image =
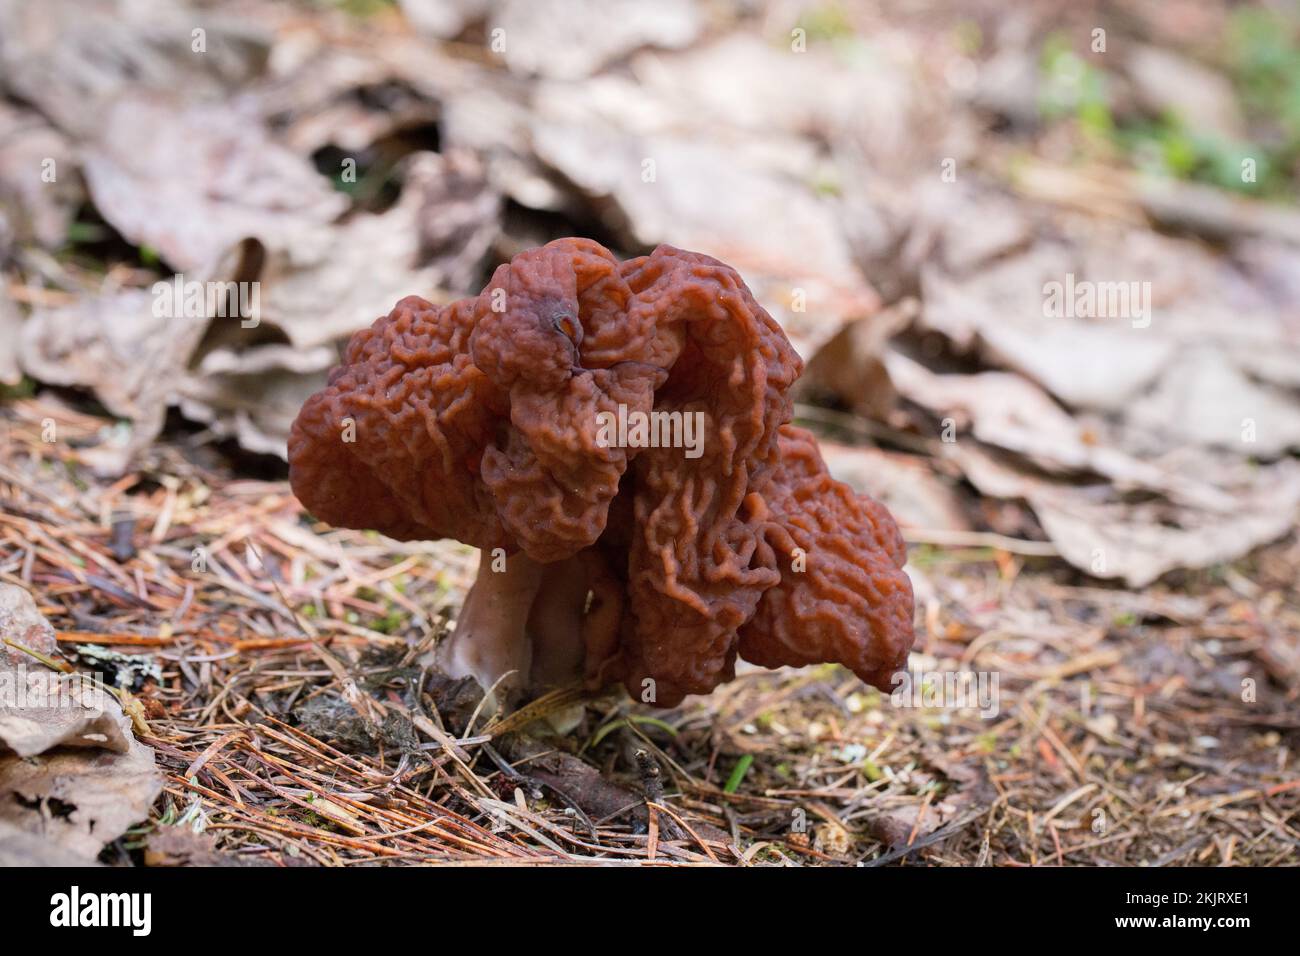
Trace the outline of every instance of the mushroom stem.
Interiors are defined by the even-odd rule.
[[[506,697],[528,690],[544,691],[580,683],[586,676],[589,686],[600,686],[607,678],[604,671],[615,656],[623,603],[620,589],[598,555],[591,550],[561,561],[543,564],[520,552],[505,559],[504,566],[482,551],[478,575],[462,606],[454,631],[437,647],[432,662],[451,678],[473,677],[486,691],[497,685]]]
[[[534,687],[543,690],[573,684],[581,679],[585,655],[583,636],[583,622],[589,591],[587,576],[582,560],[577,556],[545,566],[541,586],[528,619],[528,629],[532,645],[532,664],[530,678]]]
[[[527,631],[529,615],[543,580],[544,565],[519,552],[505,559],[503,568],[496,570],[491,552],[484,549],[481,555],[478,575],[464,602],[453,633],[438,646],[434,660],[443,672],[454,678],[472,677],[487,691],[509,672],[499,687],[506,695],[529,684],[533,654]]]

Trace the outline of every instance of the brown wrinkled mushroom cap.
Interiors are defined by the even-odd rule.
[[[412,296],[352,339],[327,388],[303,405],[289,445],[292,488],[311,513],[336,526],[374,529],[398,539],[452,538],[541,566],[522,587],[557,593],[568,580],[571,630],[581,633],[588,684],[619,680],[639,699],[667,706],[733,678],[735,656],[769,667],[838,661],[881,689],[904,663],[912,641],[912,595],[901,536],[886,509],[829,477],[811,434],[792,425],[789,389],[803,367],[779,326],[758,304],[735,271],[712,258],[662,245],[648,256],[621,262],[595,241],[567,238],[521,254],[497,270],[481,295],[440,308]],[[679,447],[602,447],[599,413],[617,414],[702,412],[703,438],[698,458]],[[520,621],[537,631],[563,616],[525,598]]]

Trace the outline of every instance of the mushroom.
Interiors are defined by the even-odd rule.
[[[481,549],[480,569],[451,634],[437,647],[436,662],[446,673],[514,693],[583,681],[594,689],[617,680],[642,701],[668,707],[733,678],[736,656],[767,667],[838,661],[883,690],[911,647],[913,603],[902,538],[886,509],[829,477],[812,434],[788,424],[793,411],[789,391],[803,365],[784,335],[733,269],[708,256],[660,245],[652,254],[622,262],[594,241],[570,237],[522,253],[497,269],[480,296],[439,307],[413,295],[353,338],[326,388],[305,402],[289,442],[292,487],[310,513],[336,526],[373,529],[400,540],[453,538]]]

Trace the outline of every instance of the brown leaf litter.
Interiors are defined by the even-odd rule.
[[[1284,650],[1297,627],[1293,573],[1300,557],[1294,537],[1220,572],[1135,592],[1080,583],[1051,561],[975,545],[916,545],[911,558],[923,625],[913,668],[940,673],[966,668],[1000,675],[997,714],[898,705],[835,667],[771,673],[751,668],[716,693],[667,712],[643,710],[619,695],[584,699],[573,731],[557,736],[542,722],[512,729],[445,686],[423,684],[415,660],[457,605],[474,563],[468,549],[440,544],[396,544],[371,534],[315,529],[282,483],[243,480],[160,442],[148,450],[146,466],[110,486],[92,476],[75,449],[96,421],[27,400],[4,411],[14,439],[0,467],[0,579],[36,590],[65,647],[87,639],[157,659],[163,678],[140,692],[165,782],[143,834],[152,863],[352,864],[429,862],[763,864],[927,861],[936,864],[1295,862],[1300,791],[1289,755],[1298,685]],[[113,792],[85,765],[58,784],[31,788],[49,833],[67,828],[56,812],[74,785],[98,813]],[[129,505],[136,518],[133,556],[112,557],[113,515]],[[40,422],[53,415],[61,425],[60,443],[40,442]],[[171,835],[202,832],[199,845]],[[127,776],[138,799],[144,777]]]
[[[980,42],[926,4],[840,5],[843,22],[794,53],[789,8],[761,3],[742,14],[690,4],[593,4],[573,35],[555,3],[405,0],[373,17],[260,1],[154,9],[116,0],[0,0],[0,81],[17,104],[0,111],[7,152],[0,164],[0,343],[0,382],[89,389],[116,422],[52,388],[0,408],[0,582],[32,592],[57,630],[23,628],[33,651],[131,677],[128,715],[167,775],[156,802],[126,755],[98,746],[46,750],[22,800],[0,794],[0,859],[102,858],[162,865],[343,865],[420,862],[783,864],[1295,863],[1297,839],[1296,469],[1300,218],[1285,206],[1123,167],[1041,113],[1042,41],[1083,14],[1033,5],[1011,10],[962,5]],[[243,478],[205,445],[213,438],[281,456],[289,421],[335,360],[337,342],[409,292],[446,300],[478,289],[486,265],[564,233],[603,235],[632,255],[664,240],[733,261],[809,362],[799,419],[828,437],[827,460],[837,475],[887,502],[905,528],[919,610],[916,669],[998,675],[998,713],[895,703],[836,670],[743,672],[733,685],[662,714],[620,698],[546,699],[500,722],[461,687],[427,680],[411,663],[458,610],[474,557],[464,549],[326,529],[303,513],[282,482]],[[1111,30],[1114,107],[1235,134],[1249,127],[1225,77],[1203,65],[1204,38],[1227,35],[1226,4],[1138,5]],[[152,285],[177,269],[194,281],[260,281],[261,314],[174,315],[161,335]],[[1071,283],[1149,282],[1141,314],[1046,314],[1046,289]],[[115,716],[3,727],[24,745],[129,742]],[[31,164],[49,157],[60,175],[36,189]],[[206,431],[164,430],[172,407]],[[84,247],[69,232],[88,226],[110,239]],[[195,55],[190,30],[202,19],[208,50]],[[334,165],[357,157],[357,183]],[[136,802],[117,815],[113,787]]]
[[[0,853],[14,853],[20,861],[65,863],[74,858],[84,864],[143,817],[161,790],[152,750],[132,737],[131,724],[116,700],[101,688],[41,665],[38,658],[54,652],[55,636],[27,590],[13,584],[0,582],[0,636],[5,640],[5,654],[0,656],[0,827]]]

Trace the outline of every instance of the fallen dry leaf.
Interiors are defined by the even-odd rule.
[[[39,835],[83,856],[94,858],[106,844],[118,838],[131,826],[147,818],[151,805],[162,789],[152,749],[132,739],[129,752],[56,750],[34,757],[0,756],[0,819]]]
[[[1151,392],[1135,400],[1129,416],[1134,424],[1174,439],[1202,446],[1230,449],[1240,454],[1272,459],[1300,446],[1300,404],[1291,393],[1252,380],[1240,367],[1215,347],[1185,349]]]
[[[642,133],[638,127],[655,126],[658,120],[644,115],[652,107],[633,83],[603,76],[602,82],[585,84],[582,94],[560,83],[542,90],[533,136],[538,155],[592,198],[613,204],[609,222],[626,233],[631,244],[650,248],[664,242],[714,256],[738,269],[755,295],[779,321],[799,353],[808,356],[837,332],[845,320],[873,313],[879,299],[854,267],[834,204],[788,174],[761,163],[742,162],[736,144],[667,132]]]
[[[695,0],[660,0],[652,5],[633,0],[504,0],[488,25],[489,36],[500,29],[500,54],[511,72],[567,79],[585,78],[610,61],[644,46],[684,47],[695,39],[704,23]]]
[[[904,455],[861,446],[849,446],[823,440],[818,443],[831,475],[861,493],[867,494],[884,504],[903,527],[916,529],[961,531],[970,530],[970,524],[951,486],[937,475],[928,461],[917,456]]]
[[[279,251],[297,246],[305,233],[328,225],[348,207],[348,201],[305,159],[272,141],[251,103],[202,104],[159,94],[134,94],[115,101],[108,112],[102,133],[85,149],[84,168],[91,195],[101,214],[131,243],[153,247],[167,263],[190,279],[211,280],[230,268],[228,257],[242,240],[252,238],[268,249]]]
[[[79,679],[81,675],[57,674],[7,645],[0,659],[0,828],[0,854],[4,854],[4,834],[11,825],[88,859],[93,859],[103,846],[148,815],[149,806],[162,789],[152,750],[131,737],[130,724],[116,700],[106,689]],[[0,583],[0,637],[48,655],[54,653],[55,635],[24,588]],[[32,852],[30,841],[21,841],[12,852]],[[36,699],[28,699],[27,690],[40,690]]]
[[[178,825],[162,826],[148,835],[145,851],[145,865],[152,867],[194,866],[209,867],[253,867],[274,865],[255,856],[243,856],[233,853],[217,851],[215,838],[205,833],[196,833],[190,826]]]
[[[915,313],[916,301],[908,299],[873,316],[848,322],[839,332],[823,344],[805,364],[804,373],[795,384],[794,393],[797,400],[809,396],[831,397],[867,420],[885,421],[896,404],[897,396],[883,359],[889,340],[909,324]]]
[[[0,820],[0,867],[77,867],[98,865],[92,857],[85,857],[6,822]]]
[[[23,318],[16,305],[7,297],[0,297],[0,385],[16,385],[22,377],[22,372],[19,366],[17,345]]]
[[[449,147],[473,152],[485,163],[488,177],[494,188],[527,208],[554,211],[575,208],[574,197],[558,175],[550,169],[533,153],[531,131],[531,108],[513,91],[493,83],[469,84],[444,98],[441,128]]]
[[[403,14],[415,29],[430,36],[448,39],[455,37],[470,23],[483,17],[489,8],[489,0],[397,0]]]
[[[132,423],[126,438],[114,433],[87,457],[104,474],[120,472],[134,455],[156,437],[163,427],[167,406],[175,399],[182,375],[209,322],[208,316],[155,315],[156,296],[150,290],[135,289],[103,292],[60,308],[36,308],[20,331],[19,362],[30,376],[48,384],[90,388],[110,412]]]
[[[38,609],[30,592],[13,584],[0,583],[0,668],[11,669],[21,664],[26,665],[33,663],[31,655],[2,642],[6,640],[17,643],[28,649],[47,656],[54,656],[57,652],[57,640],[55,632]]]
[[[291,244],[270,254],[260,274],[262,320],[283,330],[295,347],[307,349],[333,342],[371,324],[407,294],[431,296],[438,287],[467,291],[497,232],[500,199],[486,183],[481,165],[471,155],[419,153],[408,158],[400,200],[393,208],[381,214],[359,213],[333,228],[303,225]]]
[[[0,752],[6,749],[22,757],[35,756],[57,746],[102,749],[123,753],[130,748],[130,725],[107,690],[96,686],[76,675],[56,675],[33,661],[33,667],[15,671],[0,671]],[[13,706],[10,701],[26,701],[25,707]]]
[[[955,441],[959,431],[968,431],[980,441],[1019,454],[1042,469],[1060,475],[1102,475],[1124,489],[1143,488],[1207,507],[1231,508],[1232,498],[1187,470],[1185,460],[1164,464],[1140,459],[1104,441],[1104,421],[1073,417],[1031,382],[1010,372],[983,372],[971,375],[936,375],[917,362],[892,349],[885,354],[885,365],[901,394],[942,417],[944,441]]]
[[[183,89],[196,98],[223,95],[229,86],[248,79],[266,62],[269,34],[247,17],[205,9],[202,15],[182,1],[159,6],[123,0],[44,0],[40,3],[0,0],[0,84],[37,108],[63,130],[77,137],[88,137],[103,126],[107,108],[131,90],[169,91]],[[195,29],[203,30],[203,50],[196,50]],[[161,131],[155,130],[137,145],[145,146]]]
[[[470,291],[499,229],[500,197],[487,183],[482,165],[469,154],[453,151],[447,154],[416,153],[407,161],[398,205],[381,214],[359,213],[339,225],[308,230],[292,248],[268,255],[259,273],[261,322],[255,330],[230,320],[208,335],[202,354],[192,356],[191,367],[175,389],[184,415],[208,424],[217,437],[234,437],[249,451],[286,457],[288,431],[303,402],[324,384],[328,370],[337,363],[337,346],[358,329],[366,327],[408,294],[438,299],[440,290]],[[265,341],[272,326],[284,334],[290,345]]]
[[[958,442],[949,452],[971,482],[984,495],[1024,499],[1036,513],[1047,535],[1070,564],[1099,578],[1121,578],[1130,588],[1146,587],[1167,572],[1179,568],[1204,568],[1235,559],[1293,530],[1300,502],[1300,466],[1290,459],[1254,471],[1244,468],[1220,471],[1213,483],[1233,498],[1232,506],[1220,509],[1199,508],[1158,499],[1127,501],[1108,484],[1083,484],[1055,481],[1018,471],[969,442]]]
[[[837,55],[829,46],[813,42],[796,51],[789,33],[770,39],[750,33],[733,33],[676,55],[648,51],[633,58],[630,65],[645,94],[662,99],[677,124],[693,124],[702,134],[718,137],[730,128],[769,140],[812,136],[852,140],[864,155],[836,168],[849,176],[869,168],[873,177],[894,171],[915,175],[915,158],[927,117],[925,98],[930,91],[917,79],[905,40],[883,33],[867,55]]]
[[[1202,135],[1230,142],[1240,142],[1246,138],[1245,127],[1232,85],[1226,76],[1175,52],[1152,45],[1134,44],[1127,50],[1125,67],[1133,82],[1134,90],[1141,105],[1152,115],[1175,115],[1190,129],[1195,129]]]
[[[0,141],[6,144],[0,156],[0,206],[5,206],[12,236],[19,241],[32,240],[49,249],[58,248],[67,238],[68,228],[85,196],[71,141],[36,112],[0,103]]]
[[[1030,246],[963,269],[937,258],[921,266],[922,326],[943,333],[959,350],[976,352],[1031,379],[1072,408],[1102,411],[1142,432],[1140,452],[1177,447],[1189,441],[1208,446],[1236,446],[1241,453],[1273,458],[1295,444],[1300,431],[1300,403],[1252,381],[1252,377],[1294,388],[1300,353],[1292,316],[1300,306],[1300,289],[1282,279],[1257,281],[1244,266],[1194,241],[1084,217],[1070,217],[1068,234],[1039,208],[1029,213],[1043,236]],[[924,248],[965,240],[963,204],[982,202],[979,190],[953,188],[948,212]],[[1282,254],[1286,245],[1255,238],[1249,248],[1253,270],[1268,268],[1278,278],[1291,272],[1295,259]],[[1108,288],[1125,284],[1133,297],[1125,314],[1111,314]],[[1077,290],[1059,313],[1048,314],[1048,287]],[[1256,439],[1246,448],[1239,437],[1245,420],[1254,421]],[[1097,294],[1094,305],[1076,307],[1078,294]],[[1201,403],[1195,411],[1184,406],[1190,401]]]
[[[323,346],[301,350],[286,345],[270,344],[239,351],[223,348],[208,352],[194,371],[186,376],[181,387],[180,409],[187,418],[205,423],[217,438],[235,438],[243,448],[256,453],[287,457],[287,436],[297,411],[310,395],[324,386],[329,368],[338,363],[335,349]]]

